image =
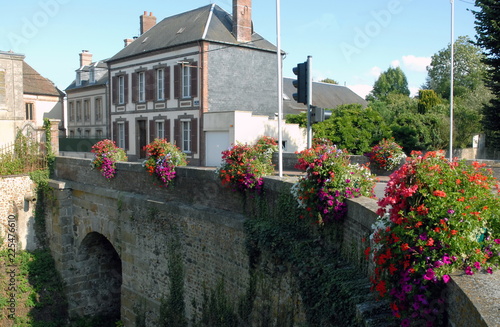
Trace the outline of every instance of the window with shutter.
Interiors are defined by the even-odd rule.
[[[190,96],[193,97],[197,97],[198,95],[198,71],[197,62],[193,62],[190,66]]]
[[[138,87],[139,81],[138,83],[139,75],[139,74],[134,72],[134,73],[131,74],[132,82],[132,103],[137,103],[138,101]]]
[[[113,76],[111,81],[112,85],[111,84],[112,92],[112,102],[115,106],[118,102],[118,86],[117,88],[118,81],[117,83],[118,78],[115,76]]]
[[[145,101],[154,101],[155,99],[155,70],[147,70],[145,73],[145,84],[146,82],[145,91]]]
[[[181,65],[179,64],[174,66],[174,98],[176,99],[180,98],[181,84]]]

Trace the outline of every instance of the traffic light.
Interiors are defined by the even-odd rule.
[[[308,79],[307,62],[303,63],[299,63],[296,67],[293,68],[293,74],[297,75],[297,79],[293,81],[293,86],[297,89],[297,93],[293,93],[293,99],[299,103],[307,104],[307,97]]]

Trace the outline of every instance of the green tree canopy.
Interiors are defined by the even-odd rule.
[[[471,43],[470,39],[466,36],[460,36],[454,44],[454,96],[462,96],[469,90],[474,90],[483,84],[483,80],[486,70],[486,66],[482,61],[484,58],[480,48]],[[428,74],[424,89],[429,89],[433,90],[440,96],[448,100],[450,95],[451,75],[450,67],[451,57],[451,45],[450,45],[432,56],[430,66],[427,67]]]
[[[321,82],[331,84],[339,84],[336,80],[328,78],[326,78],[320,81]]]
[[[400,67],[392,68],[391,66],[388,70],[382,73],[374,84],[373,90],[370,92],[366,98],[366,100],[370,101],[379,100],[383,100],[390,94],[394,93],[409,96],[410,93],[406,76]]]
[[[328,119],[322,122],[313,125],[314,138],[322,138],[329,139],[340,148],[346,149],[353,154],[362,154],[367,152],[377,143],[382,139],[391,137],[391,133],[390,129],[378,112],[370,108],[363,109],[361,105],[356,104],[350,105],[342,105],[335,108],[332,112],[332,116]]]
[[[493,96],[489,103],[485,106],[483,124],[485,130],[487,146],[498,149],[500,149],[500,37],[500,6],[497,0],[476,0],[475,5],[480,9],[477,11],[472,11],[475,16],[476,21],[476,45],[480,47],[483,51],[484,57],[482,58],[483,62],[488,68],[486,72],[486,84],[491,91]]]

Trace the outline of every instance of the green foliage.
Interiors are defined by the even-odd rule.
[[[307,113],[305,112],[301,112],[298,114],[290,114],[286,115],[285,119],[287,124],[299,124],[300,127],[306,128],[307,126]]]
[[[482,62],[484,57],[480,50],[480,48],[472,44],[469,38],[465,36],[459,36],[454,45],[454,95],[460,97],[465,95],[468,90],[473,90],[482,85],[487,66]],[[451,45],[450,45],[432,56],[431,63],[427,68],[428,74],[424,88],[433,90],[440,96],[446,99],[450,99],[450,88],[451,84],[450,79],[451,72],[450,69]]]
[[[169,272],[169,281],[170,285],[169,289],[169,293],[166,299],[162,299],[160,309],[159,326],[164,327],[187,327],[188,323],[185,312],[184,289],[184,266],[180,246],[180,242],[177,238],[171,241],[169,248],[169,260],[168,264]]]
[[[410,92],[408,88],[408,84],[406,76],[400,67],[392,68],[394,67],[389,67],[386,71],[382,73],[374,84],[373,89],[366,98],[369,101],[379,100],[383,100],[390,94],[399,94],[409,96]]]
[[[482,50],[484,55],[483,62],[488,68],[486,74],[486,84],[491,91],[494,97],[484,108],[484,118],[482,121],[485,130],[487,146],[500,150],[500,62],[498,58],[500,58],[500,42],[498,36],[500,33],[500,26],[499,22],[500,12],[500,8],[497,1],[485,0],[476,0],[475,4],[480,10],[472,10],[476,20],[476,43]]]
[[[26,316],[16,312],[16,320],[19,326],[48,327],[57,327],[66,326],[67,314],[67,306],[63,291],[61,278],[55,268],[54,261],[49,250],[37,250],[33,252],[21,251],[17,251],[13,263],[11,262],[7,251],[4,250],[0,252],[0,260],[14,266],[16,273],[16,290],[17,308],[29,308],[29,312]],[[0,294],[0,307],[4,304],[6,299],[3,292],[8,289],[2,287],[3,290]],[[7,281],[2,281],[3,276],[0,280],[1,285]],[[0,317],[0,324],[3,323],[1,315]]]
[[[309,221],[297,218],[306,213],[295,205],[295,200],[291,195],[281,194],[275,207],[261,206],[252,219],[248,219],[245,223],[245,228],[247,235],[247,246],[251,261],[257,266],[264,251],[272,256],[274,261],[290,267],[292,275],[298,284],[298,290],[302,299],[308,326],[354,326],[354,310],[356,304],[365,301],[368,296],[367,291],[367,281],[363,280],[359,270],[349,266],[343,261],[336,249],[329,246],[325,240],[335,235],[339,241],[341,237],[337,232],[339,225],[332,224],[319,229],[319,233],[315,233]]]
[[[234,327],[238,326],[238,317],[234,312],[234,308],[230,299],[227,297],[223,280],[222,279],[217,282],[216,287],[208,294],[207,288],[204,288],[204,298],[202,306],[202,313],[200,322],[194,326],[201,327],[209,327],[213,326],[228,327]]]
[[[319,81],[323,83],[334,84],[340,84],[335,80],[330,78],[326,78],[322,80]]]
[[[388,138],[392,136],[390,129],[383,119],[381,115],[370,107],[363,109],[361,105],[356,104],[352,105],[342,105],[333,110],[330,118],[322,122],[313,125],[314,137],[327,139],[336,144],[338,148],[346,149],[353,154],[362,154],[369,151],[371,147],[384,138]]]
[[[433,108],[438,105],[442,103],[442,101],[434,90],[419,90],[418,101],[418,112],[421,114],[425,114],[432,111]]]
[[[43,127],[45,135],[46,158],[47,162],[47,166],[49,170],[49,176],[53,173],[55,161],[54,149],[53,151],[52,146],[52,138],[51,123],[49,119],[48,118],[44,118],[43,123]]]
[[[444,148],[448,144],[449,138],[449,121],[445,116],[438,114],[431,114],[423,115],[408,113],[409,112],[398,115],[391,125],[392,133],[397,143],[401,145],[407,154],[414,150],[436,150]]]

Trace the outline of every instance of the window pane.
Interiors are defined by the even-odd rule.
[[[159,100],[163,100],[164,98],[164,70],[162,69],[158,69],[157,72],[157,99]]]
[[[191,84],[190,71],[190,67],[186,65],[187,66],[183,66],[182,71],[183,72],[182,77],[182,88],[183,92],[182,96],[185,98],[190,97],[191,95],[191,87],[190,82]]]

